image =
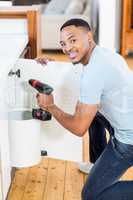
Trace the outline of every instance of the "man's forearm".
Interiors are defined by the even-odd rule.
[[[55,105],[54,103],[54,99],[52,93],[51,95],[41,94],[39,93],[37,97],[39,107],[45,110],[46,110],[52,114],[63,127],[67,129],[71,132],[80,137],[84,135],[89,127],[97,111],[97,105],[90,105],[81,103],[78,101],[76,105],[74,114],[73,115],[66,113]]]
[[[83,135],[81,130],[80,127],[80,121],[72,115],[71,115],[67,113],[66,113],[59,108],[55,105],[53,105],[49,107],[48,110],[55,118],[63,127],[67,129],[74,134],[81,137]]]

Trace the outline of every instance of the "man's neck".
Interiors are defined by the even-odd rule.
[[[93,51],[96,46],[96,43],[94,41],[90,46],[90,47],[87,54],[85,59],[84,60],[82,64],[85,65],[87,65],[89,63],[90,59],[91,56]]]

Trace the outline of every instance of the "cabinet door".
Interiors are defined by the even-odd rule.
[[[8,129],[8,121],[6,120],[0,120],[0,129],[3,131],[0,131],[0,197],[4,197],[3,198],[2,200],[5,200],[10,186],[11,180],[11,170],[10,161],[9,150],[9,146]]]
[[[121,46],[121,53],[123,56],[127,56],[130,52],[133,52],[133,0],[123,0],[122,3],[123,1],[123,6],[122,23],[122,29]]]
[[[132,0],[131,13],[131,29],[133,29],[133,0]]]
[[[16,70],[20,69],[21,73],[21,77],[16,79],[16,95],[17,109],[21,108],[22,109],[26,109],[30,110],[33,106],[37,106],[36,102],[36,95],[37,91],[29,86],[28,81],[30,79],[36,79],[40,81],[50,85],[54,88],[54,92],[53,92],[55,100],[56,105],[66,112],[73,114],[75,110],[75,106],[78,100],[79,94],[79,82],[80,76],[82,69],[80,65],[75,68],[71,63],[55,62],[49,62],[48,66],[44,66],[37,64],[35,60],[30,60],[20,59],[16,64]],[[50,121],[41,122],[42,126],[41,133],[41,149],[44,149],[48,151],[48,155],[57,158],[76,161],[82,161],[82,139],[72,134],[61,126],[52,116],[52,120]]]
[[[3,200],[3,191],[2,191],[2,171],[0,170],[0,200]],[[0,160],[0,166],[1,166],[1,160]],[[0,169],[1,169],[1,168]]]

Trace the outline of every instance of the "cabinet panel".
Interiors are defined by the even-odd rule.
[[[74,113],[75,108],[79,95],[79,81],[83,66],[79,65],[75,68],[71,63],[59,62],[48,62],[48,66],[44,66],[37,64],[35,60],[27,59],[19,59],[15,66],[16,70],[20,69],[21,73],[21,77],[16,79],[16,91],[15,89],[16,97],[16,107],[19,109],[26,109],[30,110],[34,107],[38,107],[36,103],[36,95],[37,91],[33,88],[33,89],[29,86],[28,81],[30,79],[37,79],[47,84],[51,85],[54,89],[54,93],[55,101],[56,105],[60,107],[63,110],[68,113]],[[82,139],[72,134],[61,126],[56,120],[55,120],[53,116],[51,121],[46,121],[41,123],[41,149],[47,150],[49,156],[61,159],[69,160],[78,161],[78,162],[82,160]]]
[[[122,21],[122,29],[121,46],[121,53],[123,56],[127,56],[129,53],[133,52],[133,0],[123,0],[123,4]]]
[[[131,27],[133,30],[133,0],[132,0],[131,13]]]

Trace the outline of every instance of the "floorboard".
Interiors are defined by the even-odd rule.
[[[13,181],[11,187],[7,200],[81,200],[81,196],[80,198],[82,188],[84,183],[84,176],[77,168],[77,164],[73,162],[66,161],[49,158],[43,158],[41,163],[38,165],[33,167],[22,169],[17,170]]]

